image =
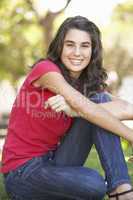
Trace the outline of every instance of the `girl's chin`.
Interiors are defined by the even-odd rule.
[[[74,65],[76,66],[72,65],[69,67],[67,68],[74,72],[78,72],[83,70],[84,68],[80,66],[82,65]]]
[[[80,76],[81,72],[82,71],[78,72],[80,71],[70,71],[70,76],[73,78],[78,78]]]

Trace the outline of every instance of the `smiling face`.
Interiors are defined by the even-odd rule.
[[[62,51],[61,56],[61,60],[65,66],[69,71],[70,72],[70,76],[74,78],[78,78],[83,70],[86,68],[90,61],[92,52],[92,46],[90,36],[87,32],[76,29],[70,29],[67,33],[65,37]]]

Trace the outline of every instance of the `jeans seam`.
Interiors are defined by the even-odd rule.
[[[106,159],[103,160],[105,161],[103,161],[107,167],[107,169],[109,173],[109,179],[111,177],[110,173],[111,175],[110,166],[109,168],[108,163]],[[104,157],[108,157],[107,156],[105,152],[101,147],[99,151],[101,151],[101,153]],[[103,141],[99,140],[101,144],[101,146],[103,146],[102,142]],[[98,133],[97,136],[98,137],[100,137]],[[103,162],[102,165],[103,167]],[[95,143],[95,145],[96,145],[96,144]],[[98,152],[98,151],[97,150],[97,152]]]
[[[96,103],[101,103],[110,102],[111,100],[110,96],[105,92],[100,92],[102,93],[98,93],[96,97],[97,97],[96,100],[101,97],[103,97],[103,99],[100,99],[100,101]],[[109,176],[108,177],[110,181],[110,186],[112,184],[111,181],[110,176],[111,178],[111,172],[110,168],[106,159],[105,158],[103,162],[105,163],[105,164],[109,173]],[[98,128],[96,125],[95,129],[96,127],[97,137],[99,138],[99,142],[100,142],[102,147],[103,147],[103,144],[101,140],[100,139],[100,135],[98,133],[99,126]],[[106,158],[108,155],[106,155],[105,150],[104,152],[103,148],[99,148],[100,149],[96,152],[101,151],[101,154],[104,155],[102,156]],[[95,145],[96,147],[96,144]],[[101,160],[102,162],[102,159]],[[102,165],[103,167],[103,164]]]

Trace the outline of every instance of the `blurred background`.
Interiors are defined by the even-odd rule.
[[[15,96],[32,64],[38,59],[44,57],[48,46],[57,29],[64,20],[66,18],[70,16],[83,15],[98,25],[102,33],[102,39],[104,51],[104,67],[107,69],[109,77],[107,81],[109,85],[109,91],[116,95],[133,103],[133,35],[133,0],[109,0],[111,1],[103,0],[99,1],[95,0],[84,0],[80,1],[74,0],[10,0],[0,0],[0,150],[1,152],[4,139],[6,134],[6,130],[11,109]],[[132,122],[127,122],[129,126],[132,126]]]
[[[133,30],[133,0],[99,0],[101,1],[93,0],[17,0],[0,0],[0,161],[9,118],[12,105],[19,89],[27,73],[29,72],[30,68],[35,61],[45,56],[47,48],[56,31],[65,18],[70,16],[81,15],[86,17],[98,25],[101,31],[104,53],[104,66],[107,70],[108,74],[108,78],[107,82],[109,86],[108,90],[113,94],[118,96],[132,103],[133,103]],[[91,154],[85,164],[87,166],[94,168],[103,173],[101,166],[94,148],[92,149]],[[0,173],[0,200],[8,200],[8,198],[4,188],[2,176]],[[122,143],[124,149],[126,161],[133,151],[127,142],[123,140]],[[129,173],[133,181],[133,176],[132,163],[128,162]],[[133,121],[124,121],[129,127],[133,127]]]

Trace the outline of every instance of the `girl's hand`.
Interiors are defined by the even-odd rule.
[[[55,95],[57,96],[50,97],[45,103],[45,104],[44,108],[47,109],[45,108],[51,107],[54,111],[59,112],[63,111],[64,112],[69,116],[74,117],[78,116],[76,112],[76,111],[73,110],[66,101],[63,96],[59,95]]]

